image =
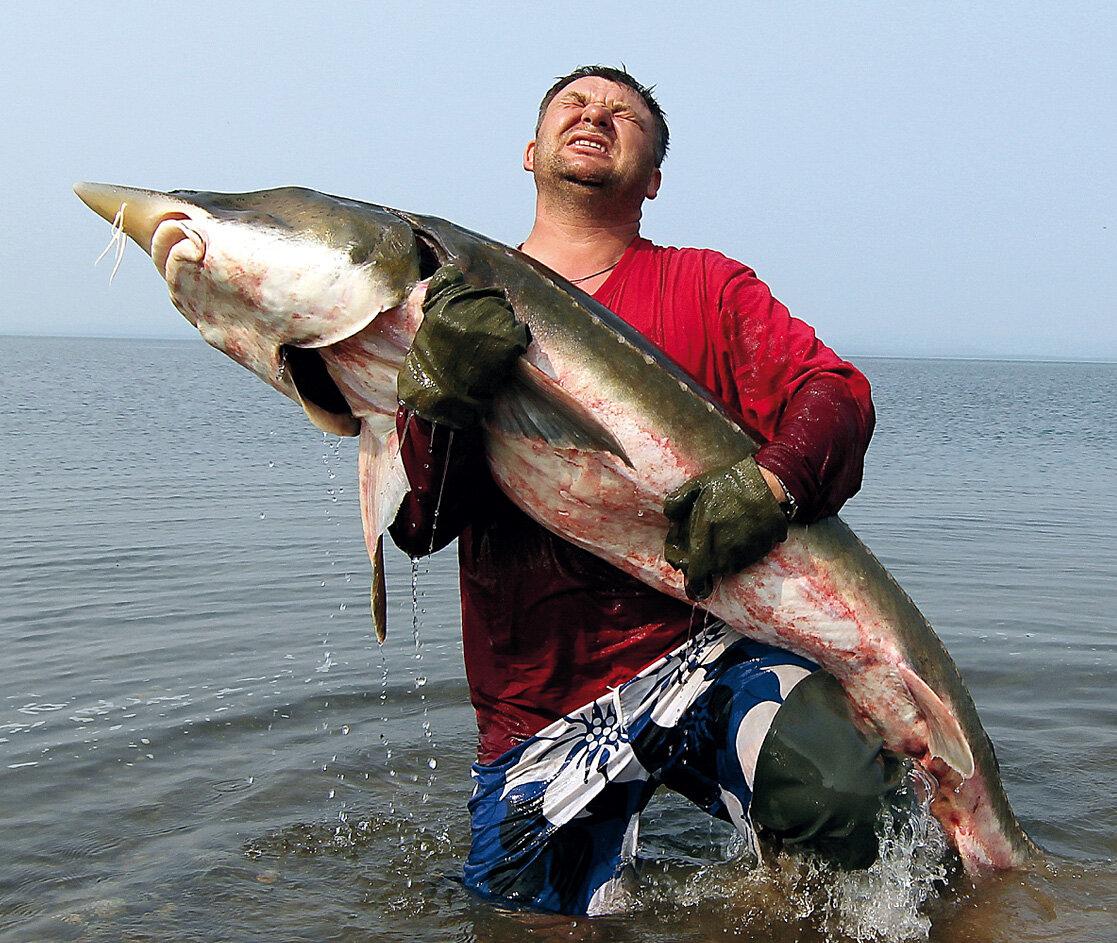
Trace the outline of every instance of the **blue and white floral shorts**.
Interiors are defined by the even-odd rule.
[[[807,659],[749,640],[718,623],[599,699],[549,725],[490,764],[473,766],[475,788],[470,804],[473,843],[464,870],[465,885],[478,892],[565,914],[605,913],[613,909],[623,871],[635,861],[638,816],[660,784],[683,794],[709,813],[732,823],[754,852],[757,842],[748,816],[757,757],[775,713],[793,687],[818,667]]]

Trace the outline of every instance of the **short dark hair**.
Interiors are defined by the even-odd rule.
[[[644,86],[625,70],[599,65],[589,65],[579,67],[565,76],[559,77],[543,97],[539,108],[536,129],[537,134],[547,108],[559,92],[568,85],[583,77],[599,77],[626,86],[639,94],[653,116],[656,135],[654,154],[655,164],[658,168],[662,163],[668,149],[669,134],[665,113],[652,94],[654,86]]]

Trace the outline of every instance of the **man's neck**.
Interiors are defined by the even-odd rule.
[[[522,247],[524,252],[571,281],[581,281],[616,264],[627,247],[639,235],[640,219],[639,212],[621,217],[595,215],[590,212],[571,211],[569,207],[559,212],[552,211],[541,201],[537,201],[535,222]]]

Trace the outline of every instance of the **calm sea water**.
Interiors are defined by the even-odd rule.
[[[202,343],[6,338],[0,348],[0,658],[0,940],[319,941],[378,940],[840,940],[1111,941],[1117,938],[1117,647],[1112,629],[1117,545],[1117,365],[865,360],[880,411],[865,487],[843,515],[919,603],[957,660],[998,750],[1009,795],[1023,824],[1049,855],[1035,871],[919,889],[929,873],[907,863],[875,877],[827,879],[792,864],[749,872],[723,828],[668,797],[654,803],[644,823],[644,875],[627,916],[589,921],[512,912],[473,899],[456,881],[469,838],[466,806],[475,735],[461,663],[452,551],[416,568],[399,554],[389,558],[390,640],[377,646],[367,612],[368,569],[356,503],[356,444],[318,434],[295,407]]]

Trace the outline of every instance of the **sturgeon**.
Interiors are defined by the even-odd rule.
[[[545,527],[668,595],[686,600],[682,575],[664,561],[664,495],[694,476],[741,460],[757,449],[749,435],[705,390],[640,334],[583,292],[518,251],[440,219],[293,187],[234,194],[188,191],[162,192],[95,184],[76,185],[80,199],[148,252],[167,284],[172,302],[209,342],[303,407],[313,424],[330,433],[358,437],[362,523],[373,566],[373,608],[379,634],[384,622],[382,538],[408,488],[396,427],[396,376],[422,318],[427,279],[441,264],[456,264],[472,284],[502,287],[534,339],[485,424],[486,453],[495,481],[518,506]],[[934,779],[932,810],[969,873],[1024,866],[1039,853],[1009,807],[993,749],[957,667],[910,597],[837,516],[806,526],[791,526],[788,538],[760,562],[720,582],[701,606],[750,638],[806,655],[838,678],[864,719],[892,749],[910,757]]]

